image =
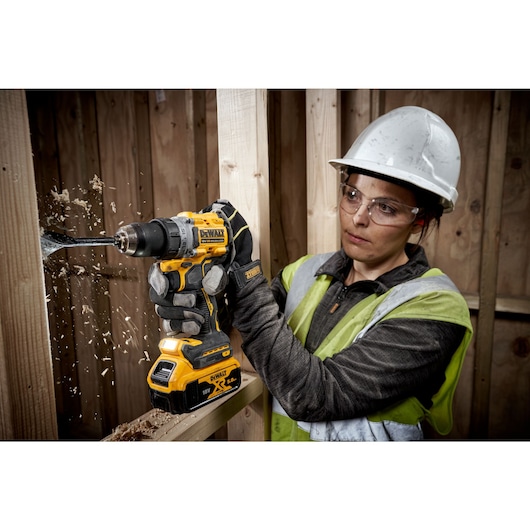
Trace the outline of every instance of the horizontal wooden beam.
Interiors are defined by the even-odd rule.
[[[523,315],[530,315],[530,299],[521,297],[507,297],[497,296],[495,300],[495,312],[500,313],[509,313]],[[480,310],[480,298],[478,294],[472,294],[462,293],[470,310]]]
[[[129,423],[118,426],[104,441],[198,441],[205,440],[223,426],[245,407],[262,395],[264,388],[262,381],[256,376],[248,373],[242,373],[242,385],[237,391],[213,402],[190,413],[174,415],[162,411],[158,409],[153,409]]]

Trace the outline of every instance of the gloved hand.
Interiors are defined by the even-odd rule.
[[[184,336],[193,336],[199,333],[205,318],[196,307],[197,291],[178,291],[180,279],[178,272],[163,273],[160,269],[159,264],[155,263],[151,266],[148,276],[148,281],[150,285],[150,299],[155,305],[155,311],[163,320],[162,324],[165,334],[178,334]],[[232,251],[224,266],[214,265],[205,275],[202,281],[202,286],[209,295],[214,296],[224,290],[228,282],[226,267],[229,271],[242,268],[251,263],[251,259],[253,245],[252,238],[248,225],[244,219],[228,201],[218,200],[201,211],[204,212],[215,211],[223,217],[231,229]]]
[[[252,258],[253,243],[251,234],[247,223],[235,207],[227,200],[220,199],[203,209],[202,212],[208,212],[212,211],[220,213],[225,220],[231,227],[233,242],[232,256],[230,258],[230,265],[234,264],[237,267],[242,267],[251,262]]]
[[[188,337],[197,335],[200,331],[202,325],[205,321],[205,317],[196,308],[197,291],[189,291],[175,292],[179,287],[179,276],[177,272],[163,273],[160,269],[159,263],[155,263],[150,268],[148,275],[148,282],[150,286],[150,290],[149,295],[151,300],[155,305],[155,313],[163,319],[162,324],[163,332],[168,335],[172,335],[177,334]]]

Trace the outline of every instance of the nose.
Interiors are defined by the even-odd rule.
[[[358,209],[353,215],[353,221],[355,225],[366,226],[370,222],[369,205],[361,203]]]

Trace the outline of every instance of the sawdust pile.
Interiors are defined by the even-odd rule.
[[[153,435],[158,429],[166,424],[175,417],[171,414],[163,411],[159,409],[155,409],[148,419],[140,420],[135,420],[129,423],[124,423],[119,425],[115,428],[110,436],[106,438],[106,441],[137,441],[153,439]]]

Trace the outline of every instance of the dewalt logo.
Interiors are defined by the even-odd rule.
[[[261,271],[260,266],[258,265],[245,272],[245,277],[247,281],[248,281],[259,274]]]
[[[225,370],[218,372],[210,376],[210,382],[213,382],[222,377],[225,377],[227,372]]]
[[[213,228],[209,229],[200,229],[199,232],[201,242],[206,243],[217,243],[215,242],[223,243],[225,240],[225,230],[221,229],[216,229]]]

